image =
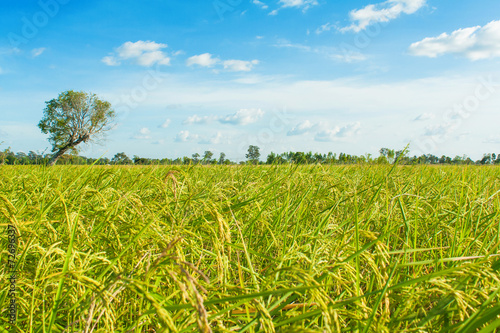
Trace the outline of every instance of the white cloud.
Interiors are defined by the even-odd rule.
[[[326,54],[326,56],[333,60],[347,63],[351,63],[364,61],[368,59],[366,55],[359,52],[351,52],[349,53],[345,52],[341,54],[339,53],[334,53]]]
[[[221,132],[217,132],[216,135],[208,139],[203,139],[199,141],[199,144],[218,144],[222,143],[223,139],[223,136]]]
[[[166,119],[164,123],[159,126],[161,128],[166,128],[170,125],[171,121],[170,119]]]
[[[357,134],[360,130],[361,126],[359,122],[355,122],[342,126],[343,127],[336,126],[332,129],[327,129],[320,132],[315,136],[315,141],[324,142],[338,141],[338,140],[351,137]]]
[[[500,137],[498,136],[488,136],[484,141],[483,139],[483,143],[489,143],[496,144],[500,144]]]
[[[334,25],[330,23],[327,23],[316,29],[316,34],[320,34],[326,31],[329,31],[336,27]]]
[[[47,48],[42,47],[40,48],[36,48],[31,51],[31,54],[33,58],[35,58],[41,55],[46,49]]]
[[[203,67],[212,67],[221,62],[224,68],[224,69],[235,72],[239,71],[243,71],[247,72],[252,70],[253,66],[259,64],[258,60],[247,61],[241,60],[228,60],[222,61],[218,58],[213,58],[212,54],[208,53],[197,55],[191,57],[187,59],[186,64],[187,66],[191,66],[196,65]],[[215,73],[218,73],[218,70],[214,70]]]
[[[317,0],[280,0],[279,3],[281,4],[281,8],[302,8],[304,12],[305,11],[311,7],[317,5],[319,5],[318,4]]]
[[[452,123],[445,123],[443,124],[427,126],[425,130],[424,136],[432,136],[445,137],[449,135],[453,130],[454,128],[454,124]]]
[[[110,66],[116,66],[120,65],[120,62],[113,56],[105,56],[107,57],[103,57],[101,61],[107,65]]]
[[[142,140],[148,140],[152,138],[151,135],[151,131],[147,128],[145,127],[140,129],[138,134],[137,134],[132,137],[133,139]]]
[[[148,67],[152,66],[156,64],[163,65],[170,65],[170,58],[161,50],[168,47],[167,44],[163,44],[150,41],[144,41],[130,42],[130,41],[123,44],[119,47],[115,49],[115,53],[102,58],[102,62],[110,66],[116,66],[120,64],[120,60],[133,60],[137,64],[141,66]]]
[[[252,2],[257,5],[261,7],[263,9],[268,9],[268,5],[267,5],[264,3],[258,0],[253,0]]]
[[[488,58],[500,57],[500,21],[492,21],[483,27],[479,26],[455,30],[450,34],[444,33],[436,37],[432,37],[426,38],[418,42],[412,44],[409,49],[410,53],[416,56],[424,56],[434,58],[449,53],[461,55],[473,61]]]
[[[246,125],[257,122],[265,113],[260,109],[241,109],[233,114],[222,117],[219,120],[221,123],[237,125]]]
[[[7,55],[18,54],[22,52],[19,48],[15,47],[10,47],[6,48],[0,48],[0,55]]]
[[[422,113],[413,120],[416,121],[423,121],[430,120],[435,118],[435,115],[432,113]]]
[[[277,15],[278,14],[278,10],[274,9],[276,10],[271,11],[268,15],[273,16]]]
[[[413,14],[425,5],[426,5],[426,0],[390,0],[376,4],[372,4],[360,9],[352,10],[349,14],[350,20],[353,22],[350,26],[340,29],[342,32],[349,31],[359,32],[367,28],[368,26],[376,23],[385,22],[398,18],[402,14]]]
[[[217,118],[218,117],[212,116],[205,116],[201,117],[197,115],[192,115],[194,116],[190,116],[182,123],[185,124],[189,124],[187,125],[196,124],[205,124],[209,123]]]
[[[247,61],[239,60],[227,60],[223,62],[224,68],[230,71],[251,71],[254,65],[260,64],[258,60]]]
[[[188,131],[180,131],[177,135],[175,139],[176,142],[182,142],[195,141],[199,139],[199,135],[196,134],[192,134]]]
[[[292,48],[300,50],[306,52],[314,53],[323,56],[332,60],[337,61],[348,63],[363,61],[369,57],[359,52],[355,51],[350,51],[327,46],[312,47],[305,45],[291,42],[285,39],[280,39],[272,46],[283,48]]]
[[[306,121],[295,126],[292,130],[288,131],[287,136],[292,136],[301,135],[306,133],[310,131],[314,126],[309,120],[306,120]]]
[[[202,67],[212,67],[220,61],[218,58],[212,58],[212,55],[209,53],[203,53],[205,54],[196,55],[189,58],[188,58],[186,62],[187,66],[198,65]]]
[[[162,51],[156,51],[152,52],[147,52],[138,57],[137,58],[137,64],[141,66],[148,67],[150,67],[155,64],[166,65],[170,65],[170,58],[165,55]]]

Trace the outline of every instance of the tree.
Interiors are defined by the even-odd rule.
[[[11,147],[9,147],[2,151],[0,151],[0,158],[1,162],[0,164],[3,165],[5,164],[6,160],[8,161],[8,157],[14,154],[12,153],[11,148]],[[6,163],[8,164],[10,163]]]
[[[258,164],[260,155],[260,151],[259,153],[260,148],[257,146],[250,145],[248,149],[248,154],[246,154],[246,159],[247,157],[248,161],[253,163],[254,164]]]
[[[82,143],[87,143],[99,137],[111,128],[115,115],[110,103],[99,99],[95,94],[82,92],[76,92],[71,90],[61,93],[58,97],[47,102],[44,111],[44,116],[38,125],[43,134],[50,134],[49,140],[54,148],[52,150],[53,154],[48,165],[54,165],[60,157],[68,151],[78,152],[77,146]]]
[[[205,151],[204,154],[203,159],[203,163],[206,164],[211,164],[213,155],[214,154],[210,151]]]
[[[111,163],[114,164],[123,165],[127,165],[132,164],[132,160],[123,152],[115,154],[116,155],[112,158]]]
[[[192,155],[193,161],[194,164],[198,164],[200,155],[197,153],[196,153]]]
[[[222,165],[223,164],[225,163],[225,158],[226,156],[224,152],[221,152],[220,155],[218,162],[218,164]]]

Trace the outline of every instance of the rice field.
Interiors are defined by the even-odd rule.
[[[500,168],[471,166],[305,166],[284,165],[276,166],[91,167],[65,166],[51,168],[28,166],[0,166],[0,215],[2,251],[0,298],[3,330],[15,332],[452,332],[494,332],[500,325],[500,256]],[[8,229],[9,224],[17,229],[16,288],[17,321],[9,325]]]

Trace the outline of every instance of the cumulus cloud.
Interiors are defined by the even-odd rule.
[[[159,126],[161,128],[166,128],[170,125],[171,121],[170,119],[166,119],[164,123]]]
[[[41,55],[46,49],[47,48],[42,47],[40,48],[36,48],[31,51],[31,54],[33,58],[35,58]]]
[[[413,120],[416,121],[423,121],[430,120],[435,118],[435,115],[431,113],[422,113]]]
[[[292,136],[301,135],[310,132],[311,128],[312,130],[314,126],[315,127],[309,120],[306,120],[306,121],[297,125],[289,131],[287,132],[287,136]]]
[[[434,58],[449,53],[461,55],[473,61],[483,59],[487,59],[496,57],[500,57],[500,20],[489,22],[485,27],[478,26],[455,30],[450,34],[444,33],[436,37],[429,37],[415,43],[411,44],[409,50],[412,55],[419,56],[424,56]]]
[[[385,22],[398,18],[402,14],[413,14],[425,5],[426,5],[426,0],[390,0],[376,4],[372,4],[360,9],[352,10],[349,14],[350,19],[353,23],[349,26],[341,29],[340,30],[344,32],[349,31],[359,32],[366,29],[369,26],[376,23]]]
[[[131,42],[129,41],[116,48],[114,53],[102,58],[102,62],[109,66],[116,66],[120,65],[122,60],[130,60],[141,66],[148,67],[152,66],[156,64],[161,65],[170,65],[170,58],[162,50],[168,47],[167,44],[157,43],[153,41],[143,41]]]
[[[223,62],[224,69],[226,69],[230,71],[251,71],[254,65],[260,64],[258,60],[247,61],[239,60],[227,60]]]
[[[257,122],[265,113],[260,109],[241,109],[233,114],[222,117],[218,121],[225,124],[240,125],[246,125]]]
[[[219,58],[212,58],[212,55],[209,53],[203,53],[205,54],[196,55],[189,58],[188,58],[186,62],[187,66],[200,65],[198,66],[205,67],[212,67],[219,62]]]
[[[351,123],[343,126],[342,127],[336,126],[332,129],[327,129],[320,132],[315,135],[315,141],[324,142],[329,142],[336,141],[354,136],[358,133],[361,127],[360,122]]]
[[[151,131],[147,128],[145,127],[140,129],[138,134],[137,134],[132,137],[133,139],[142,140],[148,140],[152,138],[151,135]]]
[[[209,116],[203,116],[201,117],[197,115],[192,115],[194,116],[189,116],[185,121],[184,119],[183,124],[189,124],[187,125],[196,124],[205,124],[209,123],[217,118],[217,117],[211,115]]]
[[[180,131],[176,136],[175,141],[178,142],[182,142],[195,141],[199,139],[199,135],[196,134],[192,134],[188,131]]]

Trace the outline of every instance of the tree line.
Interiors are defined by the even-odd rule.
[[[124,152],[118,153],[111,159],[103,157],[98,159],[79,156],[79,145],[99,140],[105,133],[113,128],[116,114],[109,102],[99,99],[95,94],[70,90],[62,93],[56,98],[46,102],[43,117],[38,125],[43,134],[49,134],[49,141],[52,145],[52,153],[47,154],[31,151],[27,154],[23,152],[13,153],[9,147],[0,152],[0,164],[17,165],[54,165],[58,162],[64,164],[86,165],[90,164],[107,165],[193,165],[197,164],[208,165],[233,165],[237,163],[227,159],[225,153],[221,152],[219,158],[214,158],[213,152],[205,151],[202,157],[198,152],[189,157],[154,159],[141,157],[136,155],[130,158]],[[373,157],[369,154],[359,156],[342,153],[338,155],[331,152],[324,154],[308,152],[286,152],[279,154],[271,152],[265,161],[260,160],[260,150],[258,146],[250,145],[246,156],[247,160],[238,164],[367,164],[391,164],[396,162],[407,165],[426,164],[477,164],[481,165],[500,164],[500,156],[493,153],[484,154],[481,160],[474,161],[465,155],[452,158],[444,155],[440,157],[429,154],[411,157],[407,155],[408,149],[398,150],[384,148],[380,149],[378,157]]]
[[[61,154],[58,164],[67,165],[89,165],[93,164],[100,165],[221,165],[254,164],[264,165],[279,164],[335,164],[339,165],[358,164],[393,164],[397,160],[400,165],[489,165],[500,164],[500,154],[490,153],[484,154],[481,159],[475,161],[465,155],[452,158],[444,155],[440,157],[430,154],[425,154],[418,156],[409,156],[402,150],[395,150],[387,148],[380,149],[379,156],[374,157],[370,154],[360,155],[354,155],[343,153],[338,154],[330,152],[325,154],[309,152],[286,152],[278,154],[273,152],[267,155],[266,160],[260,160],[260,148],[256,146],[250,146],[246,155],[246,161],[236,162],[226,158],[226,154],[222,151],[219,156],[215,157],[213,152],[205,151],[202,155],[195,153],[190,157],[186,156],[173,159],[167,158],[156,159],[142,157],[135,155],[131,157],[122,152],[116,154],[110,159],[106,157],[96,159],[74,154]],[[53,154],[38,153],[33,151],[28,153],[20,152],[15,153],[9,148],[0,151],[0,164],[11,165],[49,165]]]

